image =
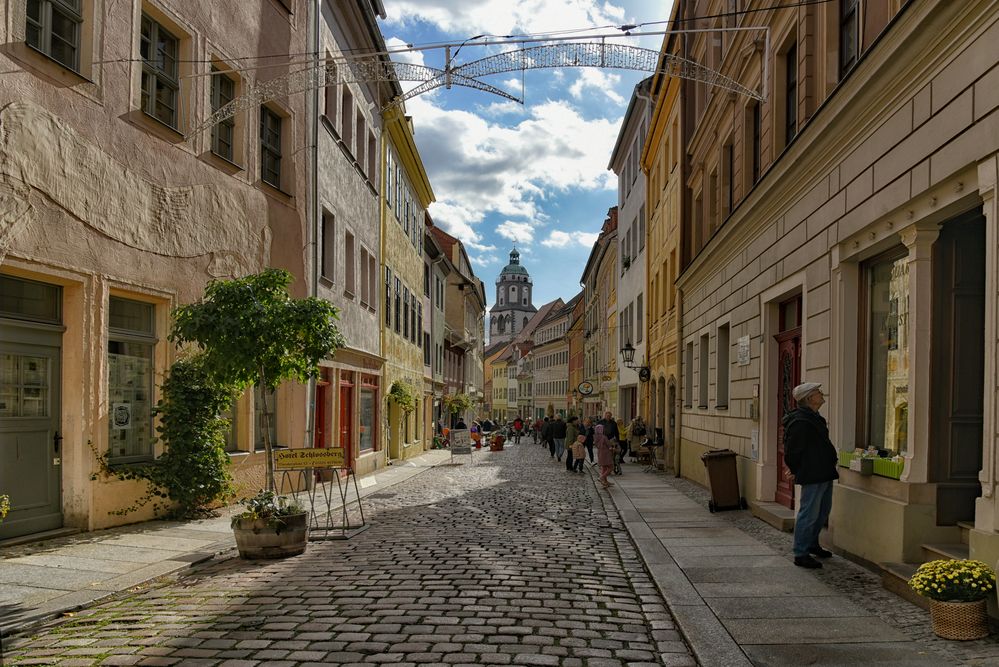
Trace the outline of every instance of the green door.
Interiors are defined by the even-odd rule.
[[[61,480],[60,398],[61,294],[60,287],[0,274],[0,493],[10,496],[11,511],[0,526],[0,540],[62,527]]]

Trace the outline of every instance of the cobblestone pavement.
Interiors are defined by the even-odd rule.
[[[112,665],[213,665],[412,664],[617,665],[695,665],[611,503],[599,495],[589,475],[570,475],[539,447],[526,443],[500,453],[477,455],[475,465],[441,466],[364,501],[371,528],[347,541],[311,543],[306,555],[274,562],[247,562],[234,557],[202,566],[186,577],[92,608],[14,640],[5,657],[9,664]]]
[[[994,627],[992,636],[984,640],[961,642],[944,640],[933,634],[928,612],[882,587],[879,575],[851,561],[837,557],[824,562],[824,568],[812,572],[819,580],[850,599],[854,603],[878,616],[932,654],[941,656],[941,665],[999,666],[999,635]],[[788,558],[793,558],[791,534],[782,532],[754,517],[748,512],[739,511],[716,514]],[[670,476],[663,479],[688,496],[706,505],[709,495],[707,490],[689,481]]]

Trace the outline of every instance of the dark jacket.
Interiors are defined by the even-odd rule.
[[[581,432],[586,438],[584,445],[588,448],[592,448],[594,444],[594,429],[592,426],[588,427],[584,426],[581,426]]]
[[[828,427],[824,418],[817,412],[807,408],[798,408],[785,415],[783,421],[784,429],[784,463],[794,475],[796,484],[815,484],[838,479],[838,454],[829,437]]]
[[[552,429],[552,438],[565,440],[567,430],[565,421],[561,419],[556,419],[553,424]]]
[[[552,440],[553,436],[552,434],[553,430],[553,421],[545,421],[542,426],[541,431],[541,437],[543,441],[548,441]]]
[[[619,439],[619,432],[617,424],[614,419],[607,420],[603,419],[598,422],[598,425],[603,426],[604,434],[608,439]]]

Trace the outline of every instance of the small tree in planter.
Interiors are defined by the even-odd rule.
[[[205,371],[220,385],[233,385],[239,392],[254,384],[272,391],[285,380],[305,381],[318,375],[320,361],[333,355],[345,342],[336,324],[339,311],[327,301],[313,297],[293,299],[287,291],[293,277],[286,270],[268,269],[261,273],[234,280],[219,280],[209,283],[202,301],[176,308],[175,323],[169,339],[179,344],[193,343],[201,348]],[[273,446],[269,434],[270,407],[263,398],[264,436],[268,489],[274,491]]]
[[[296,503],[287,501],[268,489],[250,498],[243,499],[244,511],[234,516],[231,522],[240,556],[247,559],[260,559],[277,558],[298,555],[305,551],[308,535],[308,516],[304,508]]]

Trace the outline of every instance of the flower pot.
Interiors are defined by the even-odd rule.
[[[302,554],[305,551],[308,537],[308,513],[283,516],[278,519],[238,519],[232,527],[240,557],[247,559],[263,559],[280,558]]]
[[[943,639],[958,640],[972,640],[986,638],[989,634],[989,627],[985,599],[968,602],[947,602],[931,599],[930,606],[932,625],[934,633]]]

